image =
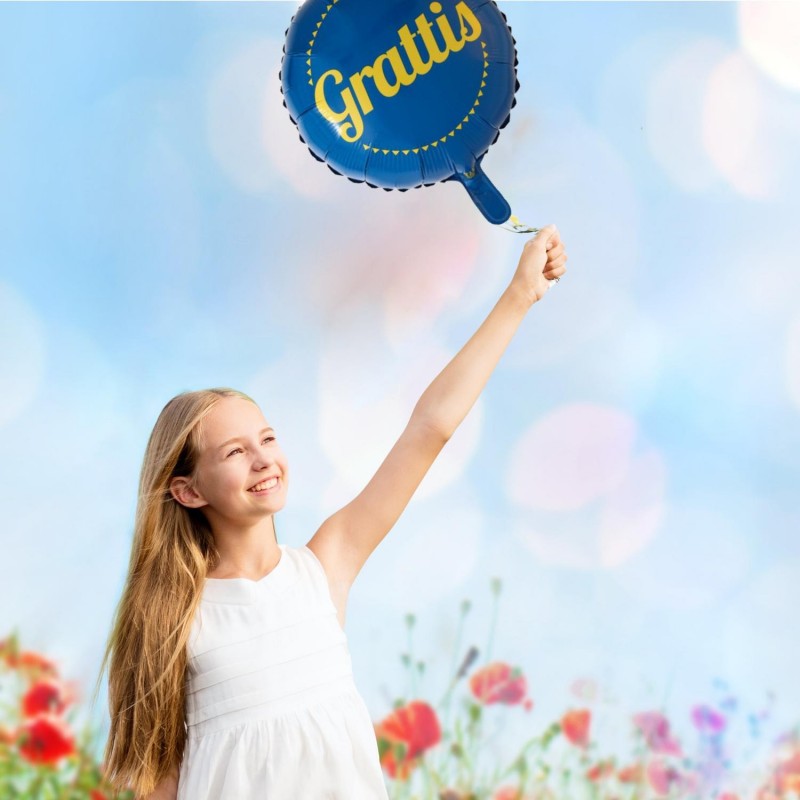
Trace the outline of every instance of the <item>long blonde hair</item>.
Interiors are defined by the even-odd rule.
[[[217,565],[219,557],[211,530],[201,510],[187,508],[173,499],[168,485],[174,476],[192,476],[203,447],[201,422],[222,397],[234,396],[255,402],[244,393],[226,387],[180,393],[171,399],[161,411],[148,441],[140,476],[133,540],[127,579],[116,612],[95,689],[95,699],[110,655],[108,692],[111,726],[103,757],[105,778],[116,790],[133,789],[137,796],[150,794],[167,774],[180,766],[186,741],[185,710],[186,646],[205,577]]]

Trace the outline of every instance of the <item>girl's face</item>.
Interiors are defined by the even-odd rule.
[[[278,511],[285,505],[288,465],[278,442],[276,433],[269,425],[258,406],[247,400],[237,397],[222,397],[203,420],[204,448],[198,459],[192,486],[182,483],[180,479],[174,479],[181,503],[203,509],[212,522],[215,515],[230,521],[250,521]],[[274,477],[278,479],[274,487],[264,487],[264,483]]]

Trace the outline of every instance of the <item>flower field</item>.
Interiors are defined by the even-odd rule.
[[[694,735],[691,748],[681,742],[663,709],[646,708],[614,723],[628,726],[631,746],[626,758],[608,752],[593,733],[597,713],[610,713],[598,703],[598,686],[590,679],[573,680],[572,692],[578,703],[547,724],[535,720],[535,705],[523,668],[498,660],[480,664],[478,648],[470,646],[438,703],[421,696],[398,698],[390,712],[374,724],[380,759],[392,800],[735,800],[800,800],[800,727],[769,735],[769,711],[746,713],[724,684],[716,682],[717,698],[686,709]],[[22,649],[17,631],[0,642],[0,797],[45,800],[133,800],[133,792],[114,794],[104,782],[102,766],[94,754],[102,750],[103,732],[89,728],[77,732],[74,721],[81,699],[80,687],[62,677],[56,663],[41,653]],[[486,763],[485,717],[491,713],[530,715],[531,727],[542,731],[523,742],[500,763]],[[401,655],[413,685],[425,666],[408,652]],[[745,721],[746,738],[731,735],[733,723]],[[471,603],[465,600],[461,607],[459,638]],[[410,613],[405,618],[409,640],[417,618]],[[500,591],[500,581],[493,581],[495,603]]]

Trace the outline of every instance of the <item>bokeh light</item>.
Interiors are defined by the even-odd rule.
[[[718,177],[704,149],[701,135],[705,89],[709,74],[728,50],[721,42],[712,38],[702,38],[685,45],[662,63],[652,79],[648,90],[645,126],[648,142],[655,158],[673,182],[687,192],[696,192],[706,190],[713,186]],[[744,108],[742,112],[745,117],[749,109]]]
[[[655,449],[644,442],[635,420],[618,409],[587,403],[573,403],[556,409],[543,416],[520,437],[511,456],[506,480],[509,498],[527,512],[517,515],[517,535],[538,560],[546,564],[589,570],[616,567],[644,548],[658,532],[662,517],[666,477],[663,459]]]
[[[342,502],[352,499],[353,493],[360,491],[378,468],[405,426],[417,401],[427,385],[453,356],[433,340],[402,355],[393,352],[387,344],[375,335],[377,324],[375,310],[364,308],[359,316],[331,331],[320,351],[317,389],[320,444],[332,467],[329,491]],[[482,402],[480,398],[432,466],[415,495],[423,499],[455,481],[464,471],[478,444],[482,423]]]
[[[539,420],[520,437],[510,458],[508,484],[510,498],[522,507],[552,511],[575,509],[599,498],[618,486],[629,468],[636,435],[636,425],[629,415],[618,410],[587,403],[576,403],[556,409]]]
[[[759,199],[786,195],[794,190],[800,171],[800,158],[796,145],[800,129],[800,110],[798,104],[773,87],[739,51],[728,55],[717,64],[709,78],[702,116],[703,136],[706,151],[716,167],[735,189],[744,195]]]
[[[792,90],[800,90],[800,5],[794,2],[784,2],[780,0],[763,0],[759,2],[737,2],[737,16],[739,35],[743,49],[758,67],[781,85]]]

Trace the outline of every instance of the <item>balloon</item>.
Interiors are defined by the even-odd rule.
[[[280,75],[284,104],[313,156],[341,175],[376,188],[401,190],[456,179],[464,186],[483,215],[493,224],[503,223],[511,218],[510,206],[481,169],[482,158],[508,122],[518,87],[515,41],[502,11],[490,0],[304,0],[287,29]]]

